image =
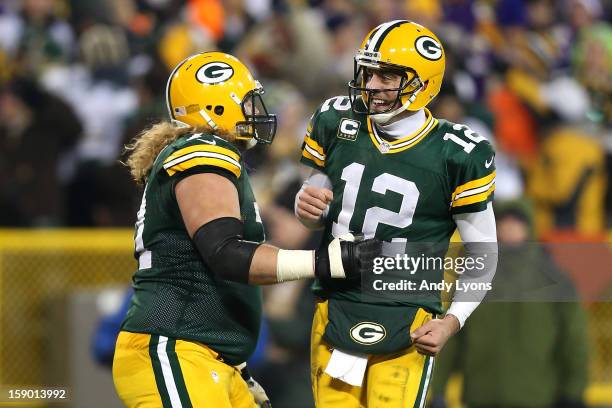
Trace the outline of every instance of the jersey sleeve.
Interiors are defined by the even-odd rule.
[[[468,153],[462,150],[455,154],[448,169],[454,173],[449,176],[451,183],[451,190],[450,210],[452,214],[456,214],[477,212],[485,210],[488,203],[492,201],[495,188],[495,182],[496,172],[494,160],[495,153],[490,143],[486,141],[481,141]]]
[[[242,165],[239,152],[235,147],[221,138],[208,136],[210,137],[191,138],[189,142],[179,148],[163,160],[163,168],[167,175],[174,179],[178,180],[193,174],[202,173],[215,173],[227,178],[234,183],[241,176],[242,170]]]
[[[324,171],[326,158],[325,133],[325,129],[319,108],[318,108],[309,121],[302,146],[302,156],[300,161],[304,164],[321,171]]]

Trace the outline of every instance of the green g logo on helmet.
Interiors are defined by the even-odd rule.
[[[229,79],[233,76],[234,72],[233,68],[225,62],[210,62],[200,67],[196,73],[196,77],[198,81],[207,84],[211,84],[223,82]]]
[[[439,60],[443,54],[441,45],[434,39],[429,36],[420,36],[415,42],[415,46],[418,53],[425,58],[432,61]]]

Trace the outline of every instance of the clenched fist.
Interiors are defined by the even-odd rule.
[[[308,227],[318,226],[329,204],[333,198],[333,193],[330,189],[310,186],[306,186],[298,193],[295,210],[296,215],[301,222]]]

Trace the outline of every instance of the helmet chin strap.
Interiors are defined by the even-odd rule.
[[[377,124],[382,125],[389,123],[390,120],[406,110],[414,101],[419,92],[423,89],[423,85],[421,88],[417,89],[403,105],[397,109],[393,111],[385,113],[373,114],[368,115],[372,121]]]
[[[171,123],[175,126],[179,128],[187,128],[191,126],[186,123],[175,119],[171,119]]]

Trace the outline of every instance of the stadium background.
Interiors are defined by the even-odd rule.
[[[498,171],[496,201],[518,200],[535,214],[534,232],[542,242],[582,243],[570,256],[560,250],[556,261],[573,276],[582,277],[577,286],[590,292],[583,305],[588,315],[589,372],[586,402],[591,406],[612,406],[612,304],[600,301],[610,299],[612,287],[610,254],[612,207],[610,182],[612,142],[612,36],[610,0],[376,0],[192,0],[4,0],[0,5],[0,295],[0,385],[5,405],[7,388],[68,387],[72,406],[89,407],[116,405],[108,366],[95,362],[92,341],[100,318],[117,312],[134,269],[131,230],[140,193],[119,161],[122,147],[146,125],[165,117],[164,90],[168,69],[193,52],[216,49],[230,52],[245,60],[265,86],[268,108],[279,115],[279,130],[273,146],[249,152],[248,163],[270,241],[285,248],[313,247],[317,241],[292,217],[292,202],[303,175],[297,164],[305,125],[315,106],[333,95],[344,95],[346,82],[352,77],[354,51],[369,28],[389,19],[408,18],[426,25],[441,37],[447,53],[445,84],[432,109],[435,115],[466,124],[496,144]],[[313,303],[305,283],[295,283],[265,289],[266,322],[252,367],[280,407],[308,406],[308,335]],[[457,402],[460,378],[454,377],[449,388],[451,402]],[[594,283],[589,279],[594,270],[600,278]]]

